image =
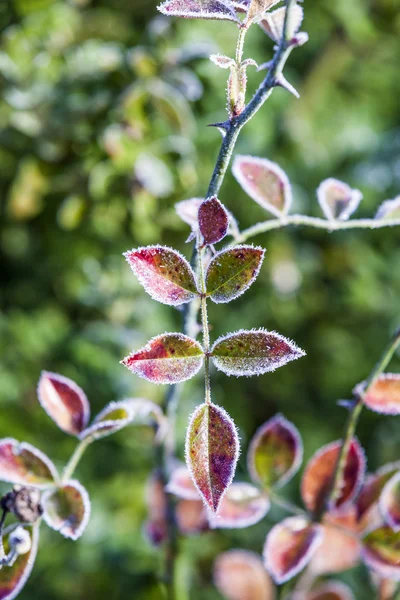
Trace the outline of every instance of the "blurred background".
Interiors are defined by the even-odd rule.
[[[184,243],[190,229],[175,215],[175,202],[205,193],[220,142],[219,132],[206,125],[224,119],[226,75],[207,59],[210,52],[234,53],[236,30],[233,24],[166,19],[157,15],[155,0],[7,0],[0,3],[0,189],[1,207],[0,238],[1,289],[0,310],[0,437],[10,436],[32,442],[62,466],[74,448],[74,440],[61,433],[44,413],[36,400],[36,385],[41,369],[59,372],[76,380],[86,390],[94,415],[109,401],[140,395],[161,403],[166,388],[148,385],[119,365],[119,359],[157,333],[180,328],[180,312],[149,300],[126,265],[121,252],[139,245],[159,243],[175,246],[188,256],[192,249]],[[292,338],[307,351],[307,357],[267,376],[238,380],[213,372],[213,401],[226,407],[239,427],[244,451],[257,426],[279,410],[295,423],[303,435],[306,459],[321,445],[340,437],[346,414],[335,402],[350,395],[354,385],[367,376],[395,327],[400,325],[400,229],[328,233],[305,229],[277,231],[253,239],[267,248],[266,260],[256,284],[234,304],[210,306],[212,337],[243,327],[267,327]],[[380,203],[400,193],[400,5],[398,0],[306,1],[304,29],[311,36],[308,44],[292,54],[285,74],[301,93],[300,101],[279,89],[241,135],[236,152],[268,157],[284,167],[294,185],[294,211],[320,216],[314,191],[322,179],[335,176],[362,190],[365,198],[356,216],[372,217]],[[76,545],[44,527],[38,562],[22,597],[34,600],[163,598],[157,580],[162,558],[142,534],[146,510],[145,485],[155,461],[151,430],[137,426],[91,446],[76,474],[92,497],[92,518],[85,536]],[[238,546],[259,552],[276,512],[259,524],[242,531],[216,531],[181,542],[180,577],[192,580],[188,599],[220,599],[210,580],[213,560],[219,551]],[[399,458],[400,432],[397,421],[364,411],[358,433],[366,449],[370,469]],[[244,228],[268,216],[245,195],[229,172],[219,197]],[[177,445],[182,458],[186,420],[204,394],[201,376],[185,385],[180,398]],[[272,42],[255,26],[247,39],[245,55],[263,63],[272,56]],[[360,599],[373,597],[362,566],[344,575]],[[298,500],[299,475],[286,491],[290,500]],[[263,75],[250,72],[249,91],[257,86]],[[246,479],[245,450],[236,477]]]

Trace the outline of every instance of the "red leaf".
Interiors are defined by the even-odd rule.
[[[400,472],[397,472],[385,485],[381,494],[379,502],[380,511],[386,523],[396,532],[400,531]]]
[[[40,378],[37,391],[40,404],[61,430],[69,434],[77,436],[86,427],[90,417],[90,407],[86,396],[82,389],[72,380],[59,374],[43,371]]]
[[[277,415],[259,427],[251,441],[248,454],[248,468],[252,480],[267,488],[271,486],[282,486],[290,480],[300,467],[303,455],[303,444],[299,433],[295,426],[281,415]]]
[[[331,220],[347,220],[355,211],[363,197],[360,191],[351,188],[345,183],[336,179],[330,178],[321,183],[317,191],[318,200],[323,211],[326,217]]]
[[[180,253],[173,249],[161,246],[150,246],[123,253],[131,268],[146,291],[153,299],[168,305],[177,306],[191,301],[198,293],[194,274],[189,263]]]
[[[315,552],[322,542],[322,535],[321,526],[317,524],[312,524],[302,517],[297,516],[288,518],[283,521],[272,528],[267,537],[263,554],[265,567],[277,584],[281,584],[287,581],[299,573],[310,561]]]
[[[159,11],[168,16],[174,16],[187,18],[220,19],[237,21],[237,19],[234,8],[229,0],[168,0],[159,6],[158,7]]]
[[[123,359],[121,363],[134,373],[147,380],[157,384],[172,384],[185,381],[193,377],[200,369],[202,365],[204,353],[199,343],[193,339],[179,333],[166,333],[150,340],[146,346]]]
[[[32,571],[37,554],[39,538],[39,526],[35,525],[32,529],[27,530],[31,535],[31,548],[29,552],[19,555],[15,562],[12,566],[6,566],[0,567],[0,600],[12,600],[17,597],[25,585]],[[9,535],[4,538],[5,551],[9,552]]]
[[[301,486],[301,493],[303,501],[309,511],[313,512],[317,512],[324,506],[331,489],[342,442],[339,440],[322,447],[312,458],[309,462],[303,475]],[[331,508],[334,509],[345,506],[351,502],[357,494],[362,483],[365,473],[365,458],[364,453],[358,441],[354,438],[350,445],[346,460],[346,464],[340,494]]]
[[[380,577],[398,581],[400,581],[400,532],[395,532],[389,527],[382,527],[371,532],[363,539],[362,558],[365,564],[373,571],[377,573]]]
[[[275,600],[275,590],[270,578],[264,568],[261,558],[256,554],[252,552],[241,550],[230,550],[219,555],[216,560],[214,566],[214,581],[217,588],[222,595],[228,600]]]
[[[213,513],[217,513],[224,494],[231,483],[234,475],[239,454],[239,441],[235,425],[224,409],[213,404],[203,404],[197,407],[190,420],[186,437],[186,461],[195,484],[203,500]]]
[[[54,465],[48,457],[36,448],[27,443],[21,443],[11,438],[6,438],[0,441],[0,481],[40,488],[45,488],[53,485],[58,479],[57,471]]]
[[[306,596],[305,600],[355,600],[353,593],[347,585],[339,581],[329,581],[318,586],[311,592]]]
[[[379,376],[369,388],[363,397],[364,404],[371,410],[378,413],[394,415],[400,414],[400,374],[391,374],[390,373]]]
[[[217,198],[218,197],[214,196],[207,199],[200,205],[198,214],[199,226],[205,244],[209,245],[214,244],[222,240],[226,236],[229,223],[229,216],[225,208]]]
[[[292,193],[290,183],[286,174],[277,164],[262,158],[247,156],[236,156],[233,166],[233,173],[238,182],[246,193],[261,206],[279,218],[288,213],[292,203]]]
[[[262,520],[268,512],[270,508],[270,502],[268,496],[260,491],[257,487],[247,483],[232,483],[223,498],[217,515],[210,516],[210,525],[214,528],[227,528],[234,529],[245,528],[255,524]]]
[[[91,509],[90,500],[87,492],[83,486],[77,481],[71,480],[55,489],[48,492],[43,496],[42,501],[44,511],[43,516],[45,521],[49,527],[61,533],[64,537],[76,540],[82,535],[89,521]]]

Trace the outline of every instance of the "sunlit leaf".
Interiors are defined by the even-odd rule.
[[[205,404],[198,406],[190,419],[186,437],[186,461],[195,484],[203,500],[213,513],[217,513],[223,496],[233,479],[239,454],[239,440],[235,425],[224,409],[213,404]]]
[[[400,195],[395,198],[396,199],[384,201],[378,210],[376,214],[375,219],[380,220],[385,220],[389,221],[393,219],[400,219]]]
[[[270,13],[267,13],[264,18],[260,21],[260,25],[265,32],[273,41],[278,42],[282,39],[283,35],[286,13],[286,7],[282,7]],[[303,20],[304,14],[302,7],[296,4],[291,8],[289,20],[287,27],[287,32],[286,39],[289,40],[293,38],[299,30]]]
[[[44,510],[43,517],[48,526],[62,534],[65,537],[76,541],[83,533],[89,521],[91,509],[90,499],[86,490],[78,481],[71,480],[55,489],[45,493],[42,499],[43,508]]]
[[[264,257],[265,252],[261,247],[243,246],[238,245],[234,248],[227,249],[216,254],[211,261],[207,270],[206,277],[206,283],[207,295],[216,303],[227,303],[243,294],[255,280],[260,270]]]
[[[317,512],[325,505],[332,486],[337,463],[342,445],[341,439],[323,447],[315,453],[309,462],[303,475],[301,486],[301,493],[304,503],[309,511],[313,512]],[[350,445],[346,458],[343,480],[340,486],[340,492],[334,503],[330,508],[335,509],[346,505],[354,499],[358,492],[362,483],[365,473],[365,458],[364,453],[357,439],[353,439]]]
[[[86,427],[90,417],[90,407],[86,396],[82,389],[72,380],[59,374],[43,371],[40,378],[37,391],[40,404],[61,430],[72,435],[79,435],[82,430]]]
[[[198,231],[198,213],[200,206],[204,200],[203,198],[193,198],[181,201],[175,204],[175,208],[176,212],[181,219],[183,221],[189,225],[194,231]]]
[[[297,516],[288,518],[273,527],[267,536],[263,554],[265,567],[277,584],[281,584],[287,581],[299,573],[310,561],[322,541],[322,533],[320,525],[311,523],[304,517]]]
[[[385,521],[393,530],[397,532],[400,531],[400,472],[397,472],[386,484],[384,487],[380,497],[379,504],[380,510]]]
[[[264,13],[278,3],[281,0],[249,0],[248,5],[248,9],[247,16],[248,20],[254,21],[262,17]]]
[[[172,384],[185,381],[193,377],[200,369],[202,365],[204,353],[199,343],[193,339],[179,333],[167,333],[162,335],[152,338],[145,347],[127,356],[121,363],[134,373],[147,380],[157,384]]]
[[[259,427],[251,441],[248,453],[248,468],[252,480],[267,488],[271,486],[281,486],[288,482],[300,467],[303,456],[303,447],[302,440],[298,431],[294,425],[281,415],[277,415]]]
[[[232,170],[235,177],[245,192],[255,201],[266,210],[278,217],[284,216],[289,212],[292,202],[292,196],[291,185],[285,172],[275,163],[263,158],[248,156],[236,156],[234,161]]]
[[[19,442],[11,438],[0,439],[0,481],[40,488],[45,488],[53,485],[58,479],[57,471],[53,463],[47,456],[37,449],[29,444],[24,442]]]
[[[200,499],[194,500],[182,499],[176,504],[175,515],[179,531],[185,535],[190,535],[202,532],[208,529],[207,511],[203,503]],[[197,496],[199,498],[198,493]]]
[[[346,220],[354,213],[363,197],[359,190],[353,189],[344,182],[330,178],[321,183],[317,191],[317,197],[320,205],[326,217],[331,220]]]
[[[319,585],[315,588],[306,596],[304,600],[355,600],[354,596],[350,588],[345,584],[339,581],[330,581]]]
[[[216,54],[212,54],[211,56],[210,54],[210,59],[213,63],[219,67],[224,69],[228,69],[233,66],[235,66],[236,63],[234,59],[224,55]]]
[[[175,495],[182,499],[193,500],[199,500],[199,492],[194,484],[190,473],[188,469],[185,465],[180,465],[173,470],[169,481],[165,488],[167,492]]]
[[[357,516],[361,530],[369,530],[377,528],[381,523],[375,520],[380,517],[377,514],[377,504],[384,486],[400,469],[400,461],[396,462],[390,463],[380,468],[376,473],[367,475],[364,481],[356,501]]]
[[[257,523],[267,514],[270,508],[270,502],[268,496],[253,485],[246,483],[232,483],[223,498],[217,515],[210,515],[210,525],[214,528],[230,528],[235,529],[248,527]]]
[[[261,558],[255,553],[243,550],[230,550],[219,555],[214,564],[214,582],[219,592],[228,600],[274,600],[276,596],[273,584],[269,576],[265,570]]]
[[[371,532],[363,539],[362,558],[365,564],[382,578],[387,578],[393,580],[400,581],[400,531],[395,532],[389,527],[382,527]]]
[[[161,246],[149,246],[123,253],[131,268],[146,291],[155,300],[168,305],[177,306],[191,301],[198,294],[194,274],[188,262],[180,253],[173,249]]]
[[[378,413],[394,415],[400,414],[400,374],[395,374],[387,373],[379,376],[363,396],[363,403],[371,410]]]
[[[214,244],[222,240],[226,236],[229,222],[229,216],[225,208],[217,198],[214,196],[207,199],[200,205],[198,215],[200,232],[201,232],[205,244]]]
[[[168,0],[159,6],[158,7],[159,11],[168,16],[174,16],[188,18],[217,19],[222,19],[226,20],[237,21],[237,19],[234,8],[229,0]]]
[[[0,567],[0,600],[12,600],[17,597],[25,585],[32,571],[37,554],[39,538],[39,526],[37,525],[28,531],[31,533],[31,548],[29,552],[19,555],[13,565]],[[4,546],[5,552],[9,553],[9,534],[4,538]]]
[[[276,333],[260,329],[247,331],[243,330],[218,338],[211,350],[211,354],[216,367],[229,376],[249,376],[260,375],[274,370],[305,355],[293,342]]]

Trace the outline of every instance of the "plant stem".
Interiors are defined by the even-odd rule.
[[[278,219],[271,219],[257,224],[242,231],[235,239],[235,243],[242,243],[250,238],[265,232],[286,227],[291,225],[296,226],[307,226],[319,229],[327,230],[331,232],[335,231],[355,229],[378,229],[386,227],[396,226],[400,226],[400,219],[387,220],[361,219],[346,221],[331,221],[326,219],[307,216],[305,215],[288,215]]]
[[[67,464],[64,469],[62,477],[62,482],[64,483],[71,479],[86,449],[91,442],[91,438],[89,437],[79,443],[76,447]]]
[[[287,512],[294,515],[307,517],[307,514],[305,511],[298,507],[293,503],[283,498],[274,491],[269,489],[268,495],[272,503],[281,508]]]

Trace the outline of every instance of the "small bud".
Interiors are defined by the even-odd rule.
[[[24,487],[16,485],[11,492],[7,493],[1,500],[1,507],[9,512],[14,514],[19,521],[25,523],[34,523],[42,516],[43,512],[41,504],[41,495],[39,489]]]
[[[19,526],[10,534],[9,539],[9,544],[12,551],[19,555],[23,555],[28,553],[30,551],[32,543],[31,542],[31,537],[28,531],[23,528],[24,527]]]

